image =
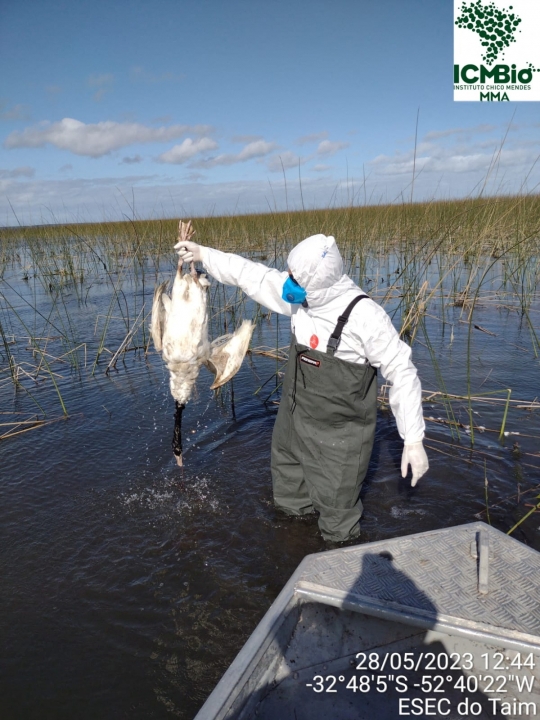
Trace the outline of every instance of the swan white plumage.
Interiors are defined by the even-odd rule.
[[[208,336],[207,288],[211,285],[205,275],[197,273],[192,262],[190,273],[183,273],[181,260],[178,264],[170,298],[166,293],[168,280],[155,287],[150,330],[156,350],[161,352],[170,374],[170,391],[176,403],[175,428],[173,439],[173,449],[178,465],[182,466],[181,423],[182,412],[190,397],[203,363],[215,376],[211,389],[216,389],[228,381],[238,372],[249,345],[254,326],[250,321],[244,320],[234,334],[223,336],[210,343]],[[178,241],[189,240],[194,234],[190,223],[179,222]]]

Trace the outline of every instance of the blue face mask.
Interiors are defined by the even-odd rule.
[[[306,301],[307,293],[305,289],[301,287],[293,277],[290,275],[283,285],[282,299],[291,304],[302,304]]]

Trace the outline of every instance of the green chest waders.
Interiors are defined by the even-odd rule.
[[[361,295],[354,299],[340,318],[331,336],[325,353],[297,343],[293,335],[291,343],[280,405],[273,433],[271,459],[274,499],[276,506],[288,514],[299,515],[309,514],[315,510],[320,513],[318,523],[323,537],[328,540],[343,541],[358,536],[360,530],[359,521],[363,510],[359,492],[367,470],[375,436],[377,390],[376,369],[368,364],[361,365],[344,361],[334,356],[344,327],[355,304],[367,296]]]

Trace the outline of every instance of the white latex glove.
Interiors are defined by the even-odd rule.
[[[404,479],[407,475],[409,463],[412,471],[411,486],[415,486],[418,480],[426,473],[429,468],[429,462],[422,441],[420,441],[409,445],[405,445],[403,451],[401,465],[401,472]]]
[[[202,246],[192,241],[186,240],[180,240],[174,247],[183,263],[197,262],[202,260]]]

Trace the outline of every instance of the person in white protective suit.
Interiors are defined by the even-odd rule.
[[[288,273],[189,241],[175,245],[183,262],[201,261],[209,274],[222,283],[239,287],[252,299],[272,311],[291,317],[292,339],[280,406],[273,433],[271,461],[275,505],[289,515],[304,515],[319,512],[319,527],[324,539],[335,542],[347,541],[359,535],[362,510],[360,491],[368,466],[375,434],[377,389],[376,374],[378,367],[390,385],[389,400],[404,445],[401,467],[402,476],[406,477],[410,464],[413,487],[430,466],[423,445],[425,427],[421,403],[421,387],[408,345],[401,341],[386,312],[343,273],[343,262],[334,238],[319,233],[300,242],[288,255]]]

